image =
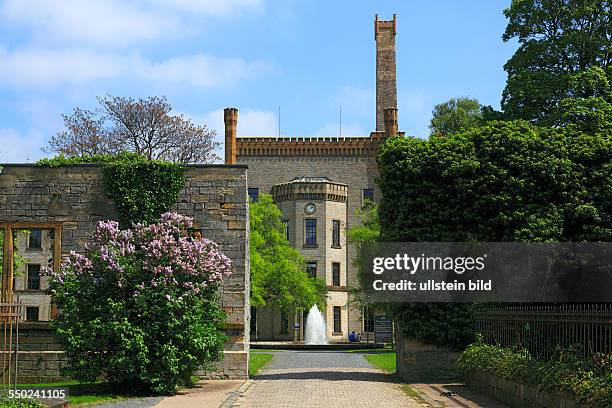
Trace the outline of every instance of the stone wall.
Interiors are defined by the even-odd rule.
[[[226,330],[229,340],[225,345],[224,358],[219,376],[234,378],[246,378],[248,374],[248,354],[250,309],[249,305],[248,210],[246,189],[247,177],[245,166],[209,165],[196,165],[187,167],[186,183],[173,209],[180,213],[194,218],[194,222],[202,228],[203,236],[218,242],[222,251],[233,261],[233,275],[225,281],[221,290],[221,303],[227,314]],[[114,202],[106,196],[103,186],[103,175],[101,167],[94,165],[75,165],[52,168],[29,165],[4,165],[0,174],[0,222],[21,222],[62,223],[61,246],[63,255],[72,250],[83,253],[98,221],[119,218]]]
[[[491,373],[477,370],[466,373],[465,377],[466,385],[496,400],[515,408],[547,408],[551,407],[562,408],[577,408],[581,405],[568,395],[558,392],[547,392],[538,390],[535,386],[528,385],[509,380],[506,380]]]
[[[53,335],[53,331],[49,326],[48,322],[19,322],[19,350],[17,363],[18,373],[18,381],[21,383],[48,383],[63,380],[60,374],[60,368],[66,364],[64,353],[56,342]],[[0,359],[3,355],[0,351]]]
[[[426,344],[413,339],[406,338],[402,333],[400,324],[396,321],[396,358],[397,374],[405,383],[438,383],[443,382],[456,381],[460,379],[460,375],[456,367],[456,363],[459,353],[445,348]]]

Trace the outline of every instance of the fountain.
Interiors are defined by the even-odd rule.
[[[315,303],[309,311],[307,318],[305,330],[306,330],[305,337],[305,345],[327,345],[326,332],[326,324],[322,314]]]

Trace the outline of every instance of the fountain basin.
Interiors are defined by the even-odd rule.
[[[303,342],[267,342],[264,341],[260,342],[250,342],[250,348],[255,349],[289,350],[358,350],[378,349],[386,347],[384,343],[349,342],[335,342],[322,345],[306,344]]]

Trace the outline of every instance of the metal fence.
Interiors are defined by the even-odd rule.
[[[595,353],[612,353],[612,303],[604,304],[584,304],[490,305],[478,307],[476,314],[476,323],[477,331],[483,336],[483,340],[487,343],[504,347],[520,347],[525,348],[537,359],[546,360],[556,356],[560,350],[572,349],[582,357],[588,357]]]

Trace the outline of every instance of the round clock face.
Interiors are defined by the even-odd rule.
[[[308,214],[312,214],[316,211],[316,207],[314,203],[307,203],[305,207],[305,212]]]

